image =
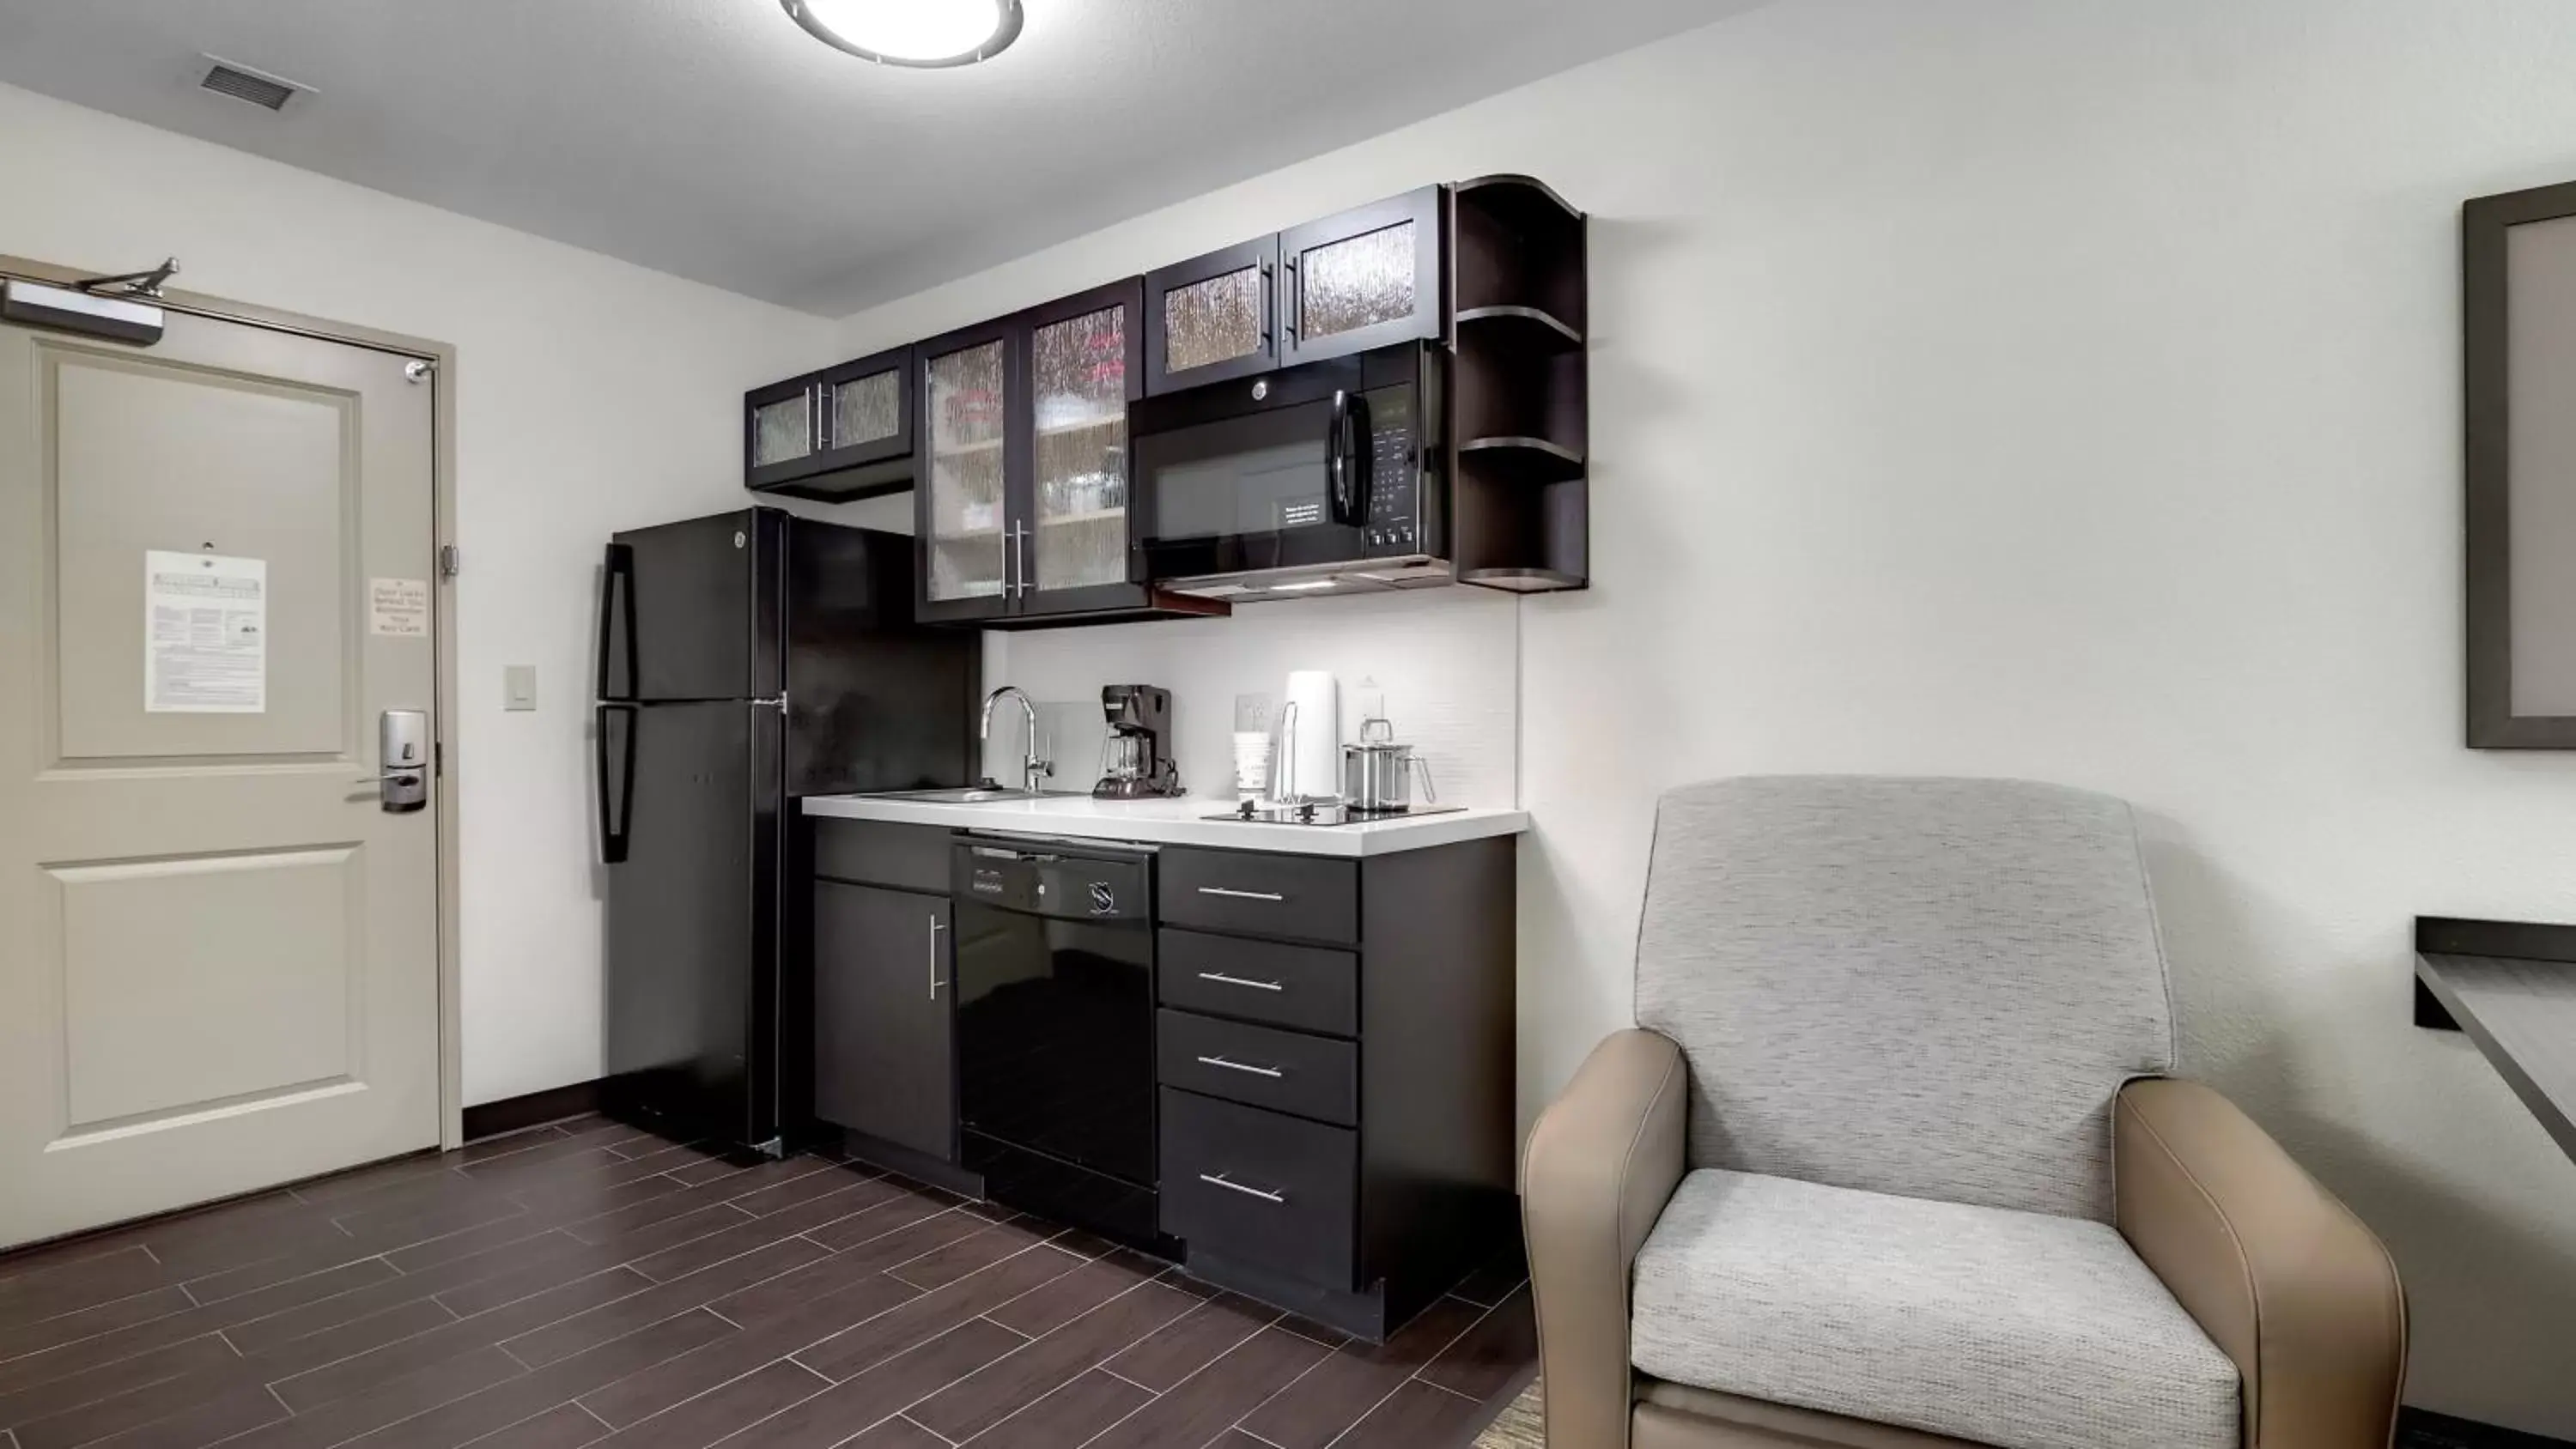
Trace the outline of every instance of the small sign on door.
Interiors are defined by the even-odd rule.
[[[256,714],[265,710],[266,604],[265,560],[148,549],[145,582],[145,709],[147,713]]]
[[[429,635],[429,587],[426,579],[374,578],[370,580],[369,601],[370,633],[376,636],[426,639]]]

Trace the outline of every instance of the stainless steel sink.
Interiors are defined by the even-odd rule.
[[[934,803],[967,804],[1001,803],[1060,798],[1075,798],[1084,792],[1060,791],[1035,791],[1022,788],[991,786],[974,786],[910,791],[880,792],[866,798]]]

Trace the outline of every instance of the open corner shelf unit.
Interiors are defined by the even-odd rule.
[[[1542,182],[1521,175],[1493,175],[1457,183],[1454,188],[1454,559],[1459,582],[1517,593],[1588,588],[1588,364],[1586,348],[1586,218]]]

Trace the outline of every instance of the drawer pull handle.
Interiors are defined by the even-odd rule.
[[[1284,902],[1286,897],[1279,893],[1251,891],[1220,887],[1203,887],[1197,887],[1198,894],[1235,899],[1254,900],[1277,903]]]
[[[1232,1181],[1222,1174],[1201,1173],[1197,1176],[1203,1182],[1239,1193],[1255,1197],[1274,1204],[1285,1204],[1286,1198],[1284,1194],[1253,1187]]]
[[[1195,1059],[1201,1064],[1274,1079],[1282,1078],[1284,1074],[1280,1068],[1237,1062],[1221,1056],[1200,1055]]]
[[[1238,977],[1222,973],[1210,972],[1198,972],[1199,979],[1224,984],[1274,992],[1284,990],[1282,983]]]

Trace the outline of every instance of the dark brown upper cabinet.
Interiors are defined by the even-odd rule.
[[[916,345],[920,384],[920,485],[915,491],[922,620],[977,623],[992,627],[1031,627],[1177,614],[1224,613],[1224,604],[1162,593],[1144,583],[1131,510],[1127,408],[1142,386],[1141,279],[1129,278]]]
[[[1145,391],[1160,394],[1259,374],[1283,366],[1345,356],[1416,338],[1447,341],[1449,221],[1445,187],[1430,186],[1147,273],[1145,280]]]
[[[1548,187],[1527,175],[1493,175],[1456,183],[1450,190],[1454,360],[1453,560],[1460,583],[1522,593],[1581,589],[1589,586],[1588,514],[1587,218]]]
[[[746,487],[830,501],[843,501],[905,491],[914,485],[913,349],[904,346],[746,393]]]
[[[1279,366],[1277,307],[1278,238],[1275,234],[1149,272],[1144,279],[1144,391],[1157,394],[1254,375]]]
[[[1418,189],[1013,314],[746,394],[746,481],[751,488],[836,501],[913,491],[922,620],[1010,628],[1227,612],[1227,605],[1155,588],[1135,512],[1129,403],[1253,377],[1256,400],[1276,386],[1264,374],[1428,341],[1442,400],[1422,472],[1445,481],[1425,512],[1446,520],[1422,546],[1459,583],[1526,593],[1588,587],[1587,221],[1584,214],[1530,176],[1496,175]],[[1319,371],[1298,373],[1286,386],[1335,388]]]
[[[1414,339],[1445,340],[1448,211],[1443,187],[1431,186],[1284,231],[1278,237],[1280,264],[1279,316],[1280,362],[1291,365],[1348,355]]]

